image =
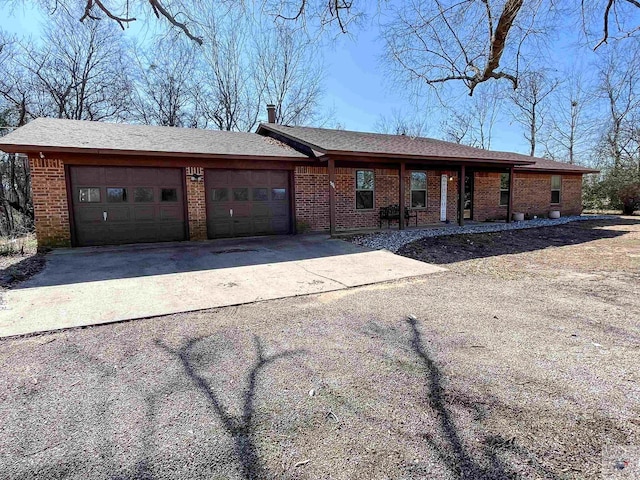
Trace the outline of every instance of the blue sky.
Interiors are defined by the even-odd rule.
[[[388,72],[381,60],[383,44],[379,38],[375,19],[371,19],[362,28],[358,29],[350,36],[341,36],[324,48],[326,67],[324,109],[333,113],[333,122],[347,129],[369,131],[374,131],[381,116],[391,116],[393,111],[414,112],[418,108],[408,96],[401,93],[401,89],[393,85],[388,76]],[[36,11],[23,6],[10,9],[3,5],[0,9],[0,28],[19,35],[30,34],[37,37],[42,16]],[[495,124],[492,149],[527,152],[527,145],[521,134],[520,127],[509,118],[503,117]],[[588,49],[579,49],[587,54],[579,59],[573,53],[576,49],[570,43],[569,39],[561,37],[554,43],[562,47],[542,54],[548,56],[550,63],[559,69],[567,68],[570,62],[589,62]],[[438,136],[440,123],[444,120],[442,107],[431,104],[432,108],[426,117],[428,125],[427,135]],[[127,35],[143,34],[157,20],[153,19],[145,26],[140,22],[135,22],[132,28],[126,31]],[[461,93],[460,101],[465,102],[465,96]]]

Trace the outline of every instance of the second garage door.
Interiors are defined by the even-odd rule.
[[[116,167],[70,166],[72,206],[74,215],[75,243],[79,246],[184,240],[186,231],[184,210],[183,175],[179,168]]]
[[[274,234],[286,234],[290,232],[289,171],[275,170],[225,170],[207,169],[205,173],[205,178],[207,205],[207,226],[209,238],[218,238]]]

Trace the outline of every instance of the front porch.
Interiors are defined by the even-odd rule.
[[[506,198],[505,219],[507,223],[511,222],[514,202],[514,167],[518,162],[493,162],[468,160],[464,161],[443,160],[437,161],[369,158],[365,160],[329,156],[326,160],[329,191],[327,206],[329,211],[329,231],[332,236],[341,233],[351,234],[355,231],[377,231],[387,224],[390,228],[394,223],[399,231],[414,226],[414,217],[418,228],[440,228],[453,225],[462,226],[473,220],[474,192],[474,178],[478,172],[507,174],[508,184],[505,191],[497,190],[486,195],[495,194],[496,206],[502,197]],[[397,214],[391,220],[381,214],[381,209],[390,208]]]

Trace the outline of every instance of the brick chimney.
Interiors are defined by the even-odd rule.
[[[276,123],[276,118],[275,105],[273,104],[267,104],[268,123]]]

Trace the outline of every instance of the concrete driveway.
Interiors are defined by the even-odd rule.
[[[15,289],[4,292],[0,305],[0,337],[17,335],[170,314],[343,289],[392,280],[440,272],[443,268],[395,255],[387,251],[374,251],[325,236],[297,236],[165,245],[151,245],[73,249],[55,251],[47,256],[47,265],[43,271]]]

